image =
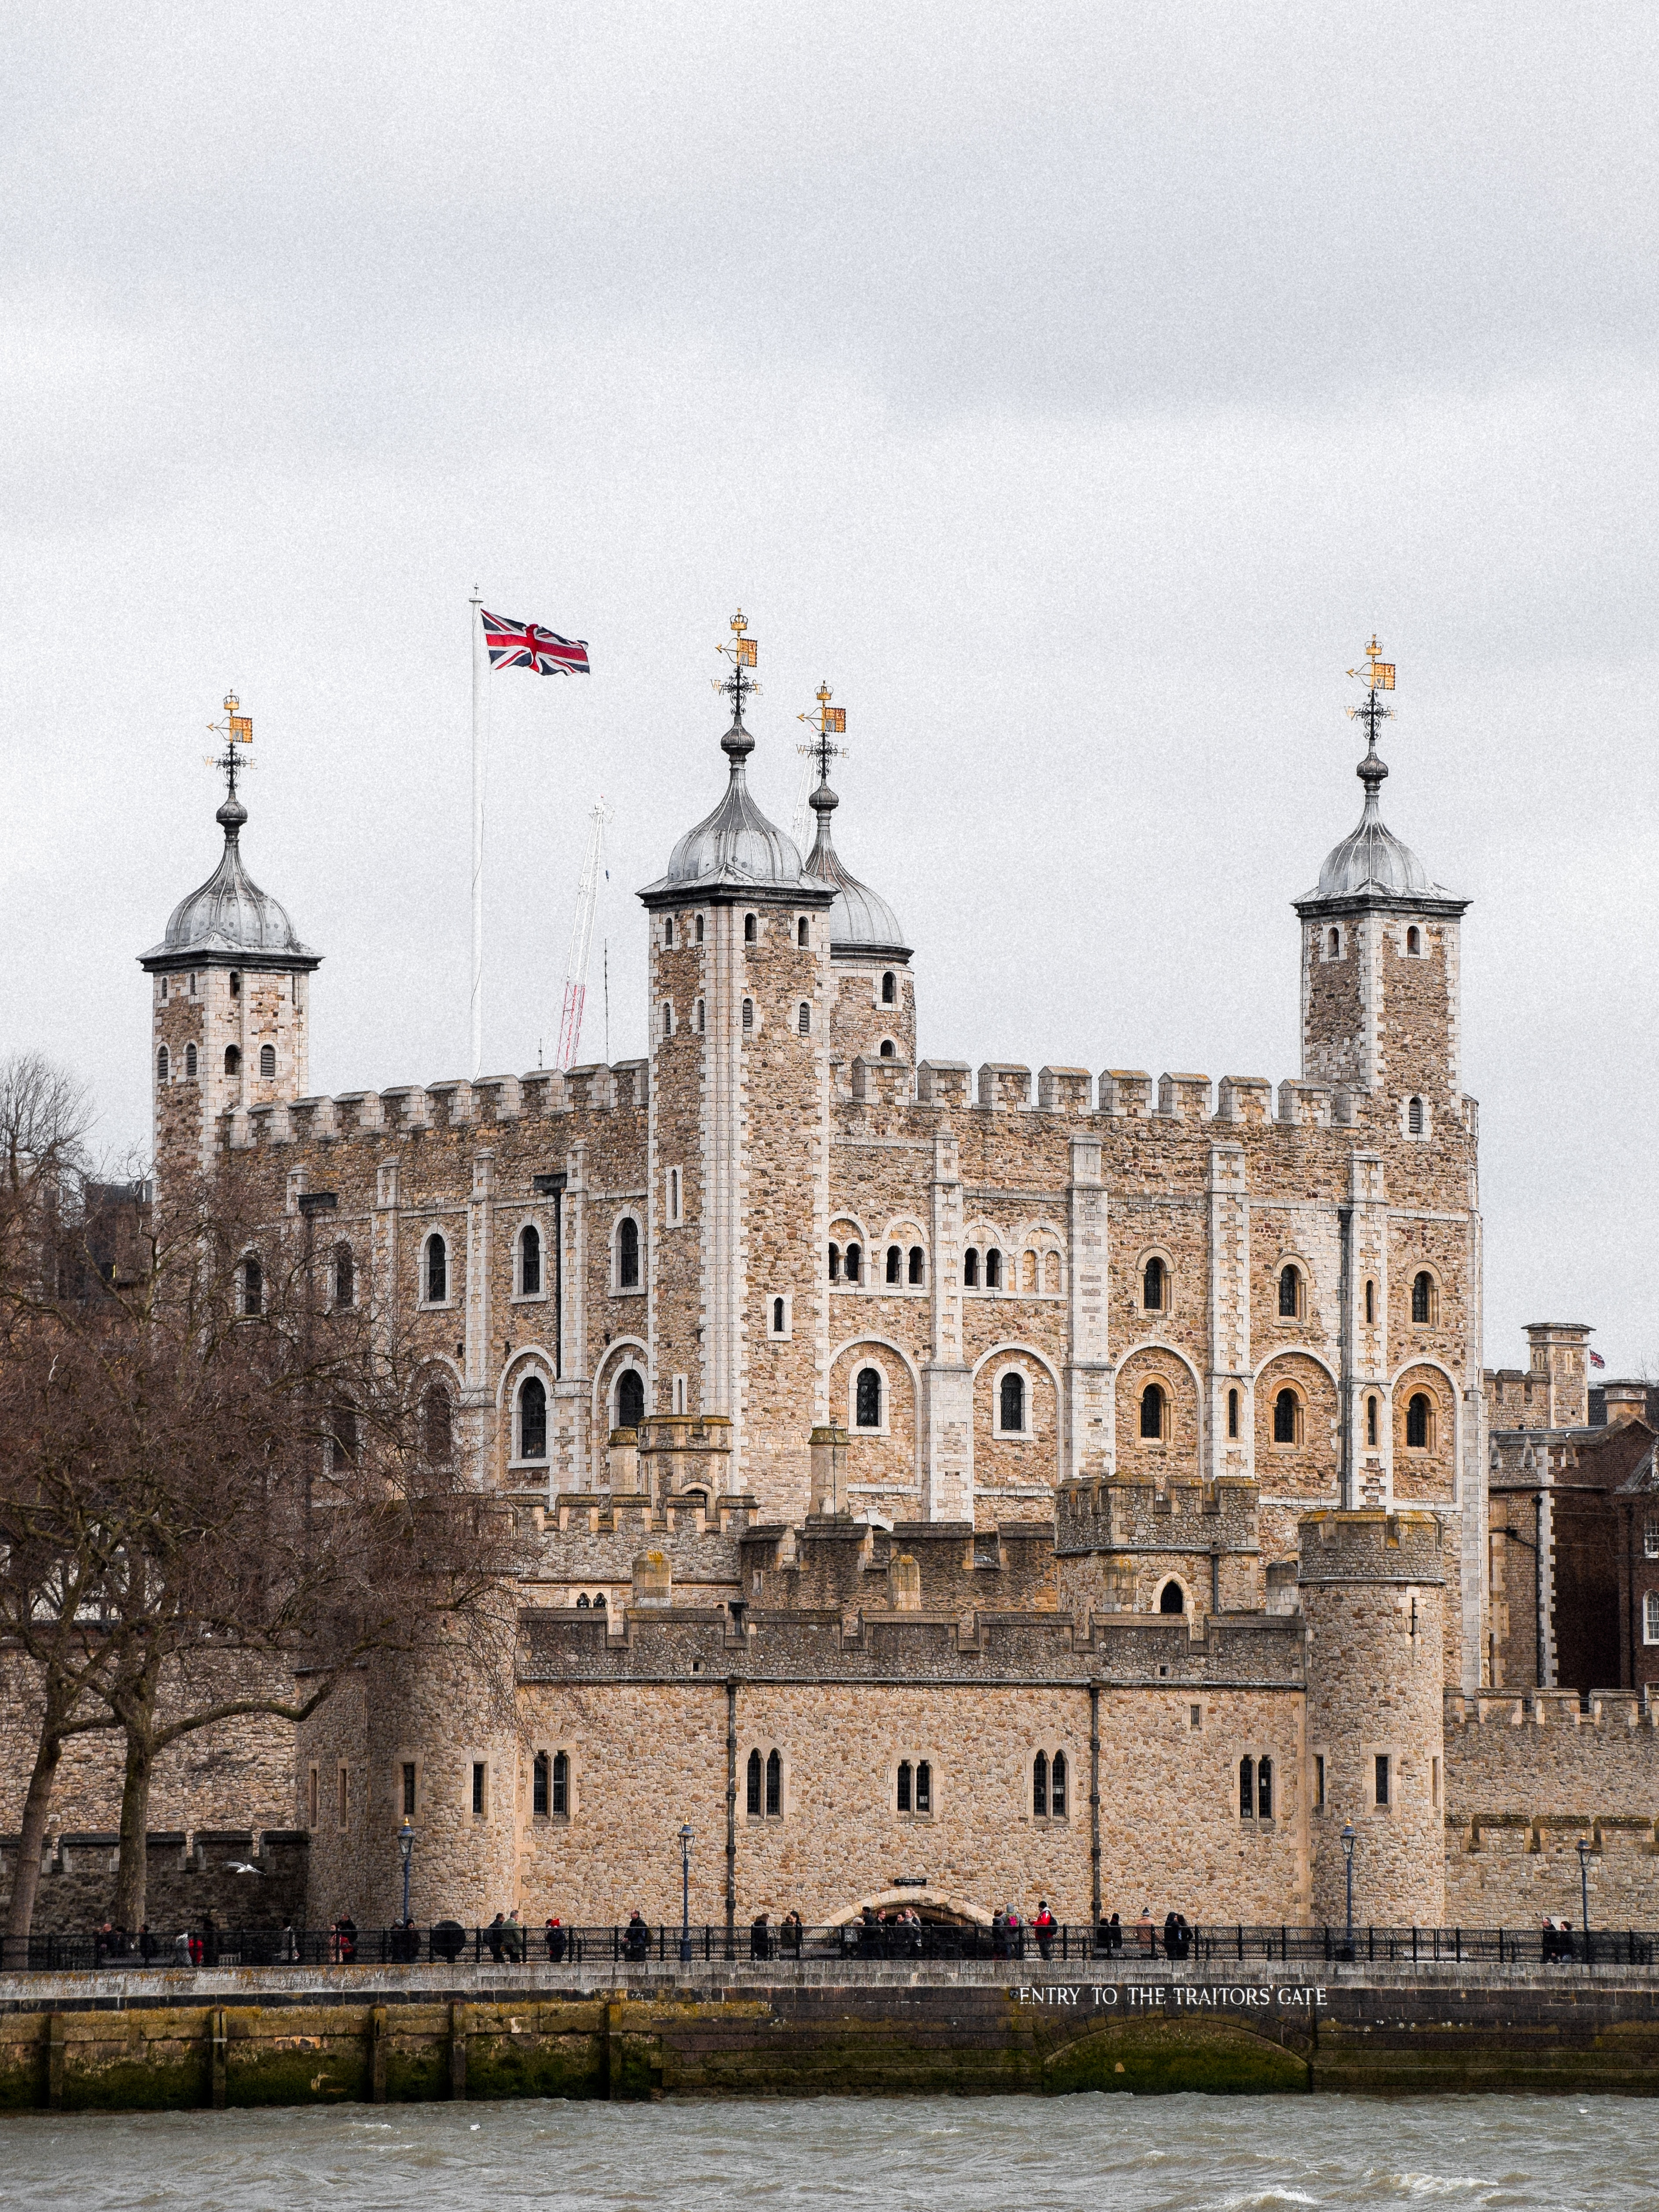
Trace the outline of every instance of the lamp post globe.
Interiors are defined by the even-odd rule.
[[[1353,1856],[1358,1832],[1350,1822],[1343,1827],[1340,1838],[1345,1855],[1346,1901],[1346,1955],[1351,1961],[1353,1955]]]

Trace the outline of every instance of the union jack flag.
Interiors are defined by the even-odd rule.
[[[486,646],[492,667],[526,667],[541,674],[590,672],[586,641],[568,640],[538,624],[499,618],[481,609]]]

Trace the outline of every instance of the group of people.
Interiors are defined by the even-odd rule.
[[[776,1955],[781,1952],[799,1956],[804,1937],[804,1926],[799,1911],[792,1910],[782,1917],[775,1928],[768,1914],[763,1911],[751,1922],[750,1947],[751,1958],[762,1960]]]
[[[1028,1937],[1035,1938],[1041,1958],[1050,1959],[1060,1927],[1045,1899],[1040,1899],[1036,1914],[1027,1923],[1012,1904],[998,1906],[991,1923],[993,1958],[1024,1958]]]

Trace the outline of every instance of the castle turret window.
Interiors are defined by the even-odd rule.
[[[672,949],[675,941],[674,922],[672,917],[669,916],[665,920],[664,929],[664,945]]]
[[[521,1231],[519,1241],[519,1255],[520,1293],[526,1297],[540,1295],[542,1286],[542,1250],[539,1231],[532,1224],[526,1224]]]
[[[772,1333],[775,1336],[781,1337],[787,1334],[786,1300],[781,1297],[775,1297],[772,1302]]]
[[[799,947],[804,949],[809,946],[810,930],[808,917],[802,916],[798,919],[797,929],[798,933],[797,941]]]
[[[554,1817],[568,1817],[569,1807],[569,1761],[568,1753],[561,1751],[554,1754],[552,1764],[552,1784],[551,1812]]]
[[[672,1038],[673,1024],[672,1003],[664,1001],[661,1010],[661,1036],[664,1040]]]
[[[1227,1433],[1230,1439],[1237,1439],[1239,1433],[1239,1393],[1237,1388],[1232,1388],[1228,1390],[1227,1401]]]
[[[695,942],[699,945],[704,943],[704,916],[699,913],[695,918],[694,932]]]
[[[832,1283],[841,1279],[841,1247],[832,1242],[828,1248],[828,1267],[829,1279]]]
[[[1300,1441],[1302,1421],[1301,1402],[1297,1392],[1288,1386],[1278,1391],[1273,1402],[1273,1443],[1279,1445],[1292,1445]]]
[[[1364,1318],[1366,1325],[1370,1326],[1376,1323],[1376,1285],[1374,1280],[1368,1279],[1364,1285]]]
[[[862,1260],[861,1247],[855,1243],[847,1244],[844,1255],[844,1271],[846,1280],[855,1285],[860,1282]]]
[[[1166,1274],[1164,1263],[1161,1258],[1153,1255],[1146,1261],[1143,1275],[1143,1306],[1149,1312],[1161,1312],[1164,1309],[1166,1295]]]
[[[1047,1818],[1048,1810],[1048,1762],[1045,1753],[1039,1751],[1034,1757],[1032,1773],[1032,1809],[1035,1818]]]
[[[798,1007],[798,1033],[802,1036],[810,1036],[811,1025],[810,1002],[802,1000]]]
[[[159,1084],[165,1085],[169,1081],[169,1057],[167,1047],[163,1043],[158,1049],[156,1061],[157,1079]]]
[[[1002,1281],[1002,1256],[1000,1250],[993,1248],[987,1250],[984,1261],[985,1285],[987,1290],[1000,1289]]]
[[[896,1058],[896,1045],[891,1038],[884,1038],[879,1048],[879,1057]]]
[[[1391,1754],[1376,1753],[1374,1757],[1374,1803],[1378,1808],[1384,1809],[1391,1804],[1392,1762]]]
[[[963,1257],[963,1283],[965,1288],[977,1288],[979,1285],[980,1266],[980,1255],[977,1249],[970,1247],[966,1249]]]
[[[227,1076],[237,1076],[240,1072],[241,1054],[239,1048],[233,1044],[226,1048],[224,1057],[224,1072]]]
[[[1151,1382],[1143,1390],[1139,1404],[1139,1434],[1144,1440],[1162,1440],[1165,1432],[1165,1393],[1159,1384]]]
[[[229,995],[233,998],[240,997],[241,991],[241,977],[239,972],[232,971],[228,977],[228,985]]]
[[[744,943],[754,944],[757,939],[757,917],[753,913],[744,915]]]
[[[1340,957],[1341,946],[1340,930],[1334,926],[1328,933],[1328,954],[1330,958],[1336,958]]]
[[[644,1419],[644,1389],[642,1377],[636,1370],[629,1367],[618,1377],[616,1394],[616,1426],[637,1429]]]
[[[429,1304],[442,1304],[447,1300],[447,1256],[446,1242],[441,1235],[434,1233],[428,1238],[424,1249],[424,1301]]]
[[[1293,1264],[1287,1264],[1280,1271],[1278,1287],[1278,1310],[1280,1318],[1291,1319],[1298,1318],[1302,1311],[1302,1278],[1300,1269]]]
[[[881,990],[881,1000],[884,1005],[893,1005],[896,1000],[896,975],[890,970],[883,975]]]
[[[337,1309],[350,1309],[355,1304],[355,1262],[351,1246],[343,1243],[336,1246],[333,1256],[333,1304]]]
[[[1243,1819],[1255,1818],[1255,1761],[1247,1756],[1241,1759],[1238,1772],[1239,1793],[1238,1799],[1240,1817]]]
[[[1377,1449],[1379,1438],[1378,1401],[1375,1395],[1370,1395],[1366,1401],[1366,1443],[1368,1449]]]
[[[1017,1372],[1004,1374],[1000,1385],[1000,1427],[1004,1434],[1024,1434],[1025,1426],[1025,1385],[1024,1376]]]
[[[769,1817],[781,1817],[782,1810],[781,1760],[780,1753],[775,1748],[769,1753],[766,1765],[766,1813]]]
[[[625,1216],[618,1222],[616,1240],[617,1286],[619,1291],[638,1288],[640,1282],[640,1243],[638,1224],[632,1216]]]
[[[520,1385],[518,1400],[519,1432],[519,1457],[524,1461],[542,1461],[547,1457],[547,1400],[545,1386],[538,1376],[530,1376]]]
[[[752,1032],[754,1026],[754,1005],[751,998],[746,997],[742,1000],[742,1030],[746,1034]]]
[[[879,1429],[882,1425],[882,1378],[878,1369],[866,1365],[859,1370],[855,1385],[855,1425],[861,1429]]]
[[[1414,1136],[1420,1136],[1425,1133],[1425,1117],[1423,1099],[1417,1095],[1409,1099],[1407,1109],[1407,1127],[1408,1133]]]
[[[1067,1780],[1066,1762],[1064,1752],[1056,1750],[1051,1764],[1049,1800],[1051,1818],[1064,1819],[1066,1814],[1066,1785]]]
[[[534,1759],[532,1789],[532,1814],[545,1817],[550,1812],[550,1761],[545,1753],[538,1753]]]
[[[1413,1279],[1412,1290],[1411,1316],[1413,1324],[1424,1325],[1430,1323],[1433,1318],[1434,1289],[1433,1279],[1427,1270],[1418,1272]]]
[[[244,1258],[240,1270],[240,1304],[242,1315],[255,1317],[263,1312],[263,1273],[260,1261],[256,1255],[250,1254]]]
[[[1160,1594],[1159,1603],[1159,1614],[1184,1615],[1186,1607],[1184,1593],[1180,1583],[1172,1578],[1165,1583]]]
[[[1426,1450],[1431,1448],[1432,1428],[1432,1404],[1427,1395],[1419,1391],[1411,1396],[1407,1407],[1406,1439],[1407,1449]]]
[[[195,1080],[198,1074],[198,1051],[194,1043],[189,1043],[185,1049],[185,1070],[186,1079]]]
[[[1407,927],[1406,943],[1407,954],[1410,957],[1420,957],[1422,952],[1422,941],[1420,930],[1414,925]]]
[[[275,1079],[276,1073],[276,1057],[274,1044],[265,1043],[260,1047],[259,1060],[259,1074],[262,1080],[271,1080]]]
[[[891,1244],[887,1249],[885,1259],[885,1280],[890,1284],[899,1284],[902,1279],[902,1248],[896,1244]]]
[[[919,1245],[909,1247],[908,1263],[908,1279],[910,1285],[916,1287],[923,1285],[925,1279],[925,1255],[923,1248]]]
[[[1264,1755],[1258,1763],[1256,1795],[1257,1817],[1264,1820],[1273,1818],[1273,1784],[1272,1760]]]

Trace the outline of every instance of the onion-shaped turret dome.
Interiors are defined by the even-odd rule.
[[[665,878],[653,890],[697,884],[774,885],[793,889],[799,884],[803,872],[800,855],[793,840],[768,819],[747,788],[745,764],[755,742],[738,720],[720,742],[731,764],[728,787],[716,809],[680,838],[673,850]]]
[[[832,953],[908,958],[909,950],[896,914],[884,897],[849,874],[833,848],[830,817],[839,801],[825,775],[809,800],[817,816],[817,826],[814,844],[806,861],[806,873],[833,886],[836,894],[830,910],[829,934]]]
[[[1380,786],[1389,772],[1373,746],[1355,770],[1364,783],[1365,795],[1360,822],[1326,857],[1316,887],[1297,903],[1301,907],[1317,901],[1361,898],[1446,901],[1455,895],[1432,880],[1418,856],[1382,822],[1379,808]]]
[[[147,966],[179,965],[191,958],[204,961],[234,959],[275,967],[315,967],[320,958],[299,940],[287,911],[276,899],[254,884],[246,871],[240,852],[240,836],[247,812],[233,793],[219,807],[216,817],[224,830],[224,851],[211,877],[178,904],[168,921],[163,939],[141,957]]]

